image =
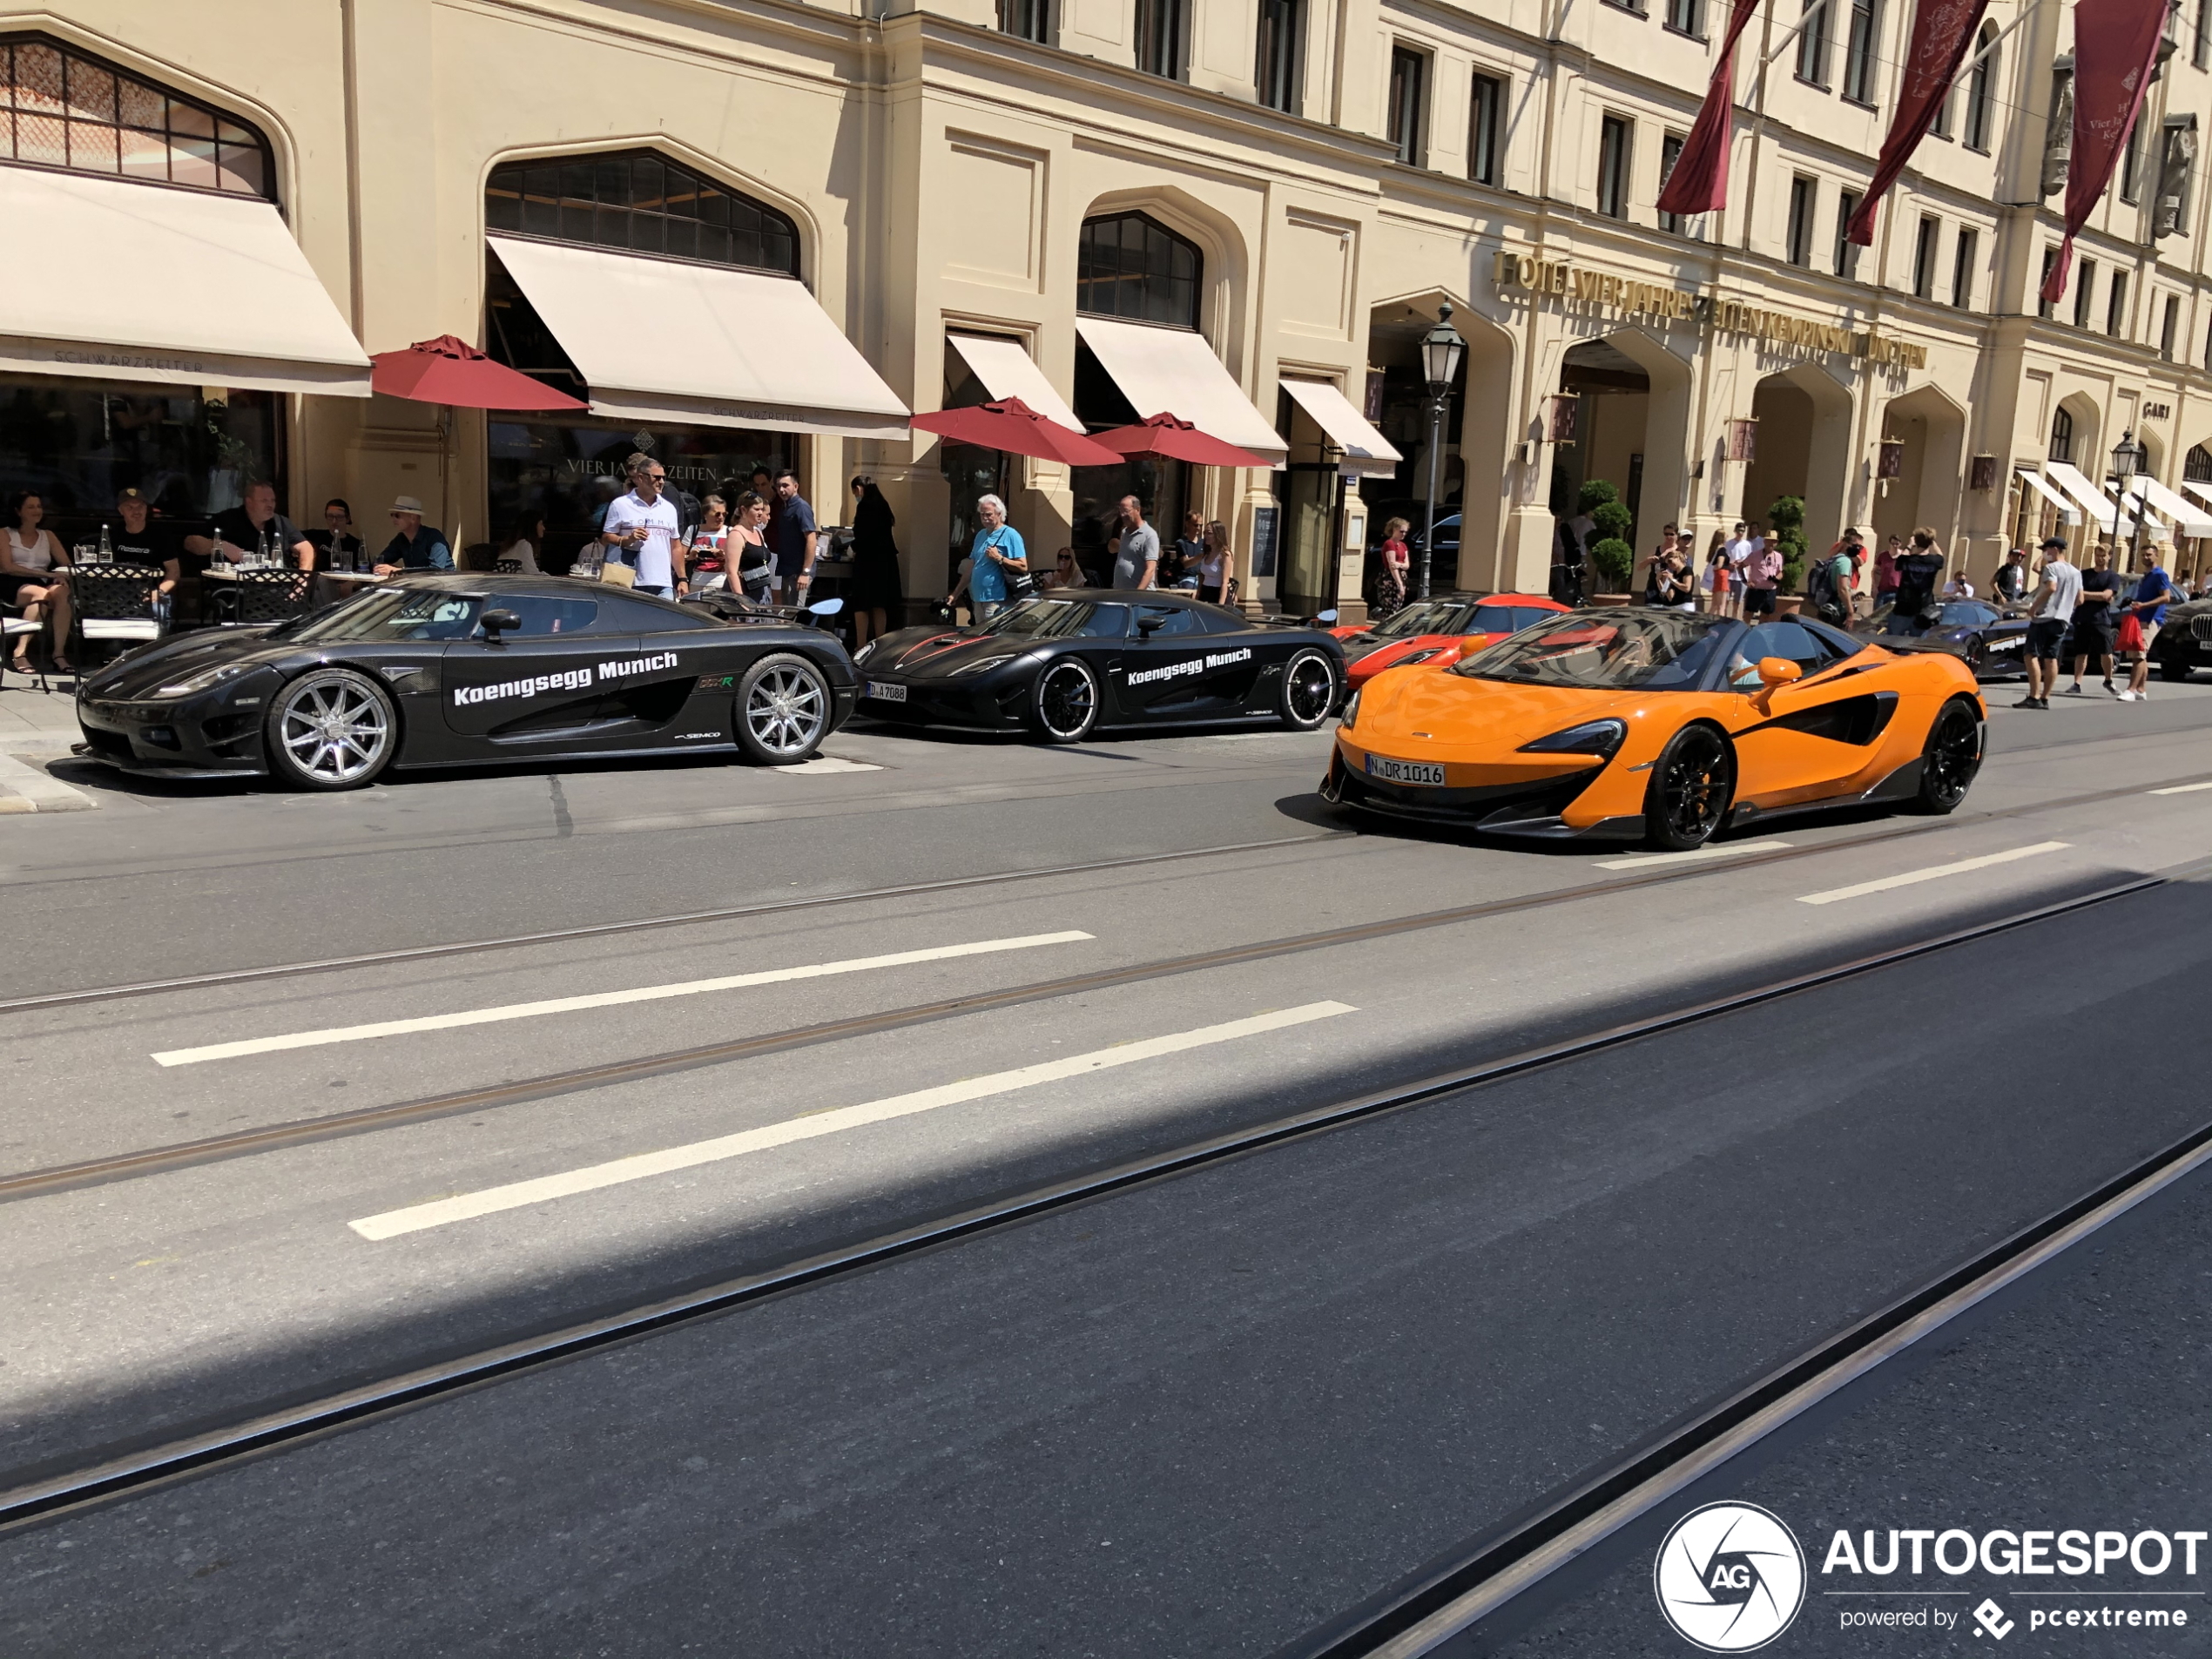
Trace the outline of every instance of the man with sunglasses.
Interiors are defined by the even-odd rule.
[[[662,464],[642,452],[631,454],[625,464],[631,491],[608,504],[600,540],[607,549],[606,558],[627,564],[635,571],[634,589],[671,599],[688,590],[677,555],[680,525],[677,507],[664,494],[667,475]]]

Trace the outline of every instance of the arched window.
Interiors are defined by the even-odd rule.
[[[1131,212],[1086,220],[1080,230],[1076,301],[1079,313],[1197,329],[1199,324],[1201,256],[1196,246],[1144,213]]]
[[[799,242],[795,226],[789,217],[651,152],[505,165],[495,169],[486,187],[488,228],[550,239],[799,275]]]
[[[209,106],[138,78],[104,61],[36,35],[0,36],[0,160],[276,199],[267,143],[256,130]]]
[[[1999,34],[1994,22],[1985,24],[1976,44],[1978,56],[1968,81],[1964,141],[1970,149],[1988,151],[1993,98],[1993,91],[2000,53],[1991,49]]]
[[[2049,458],[2053,462],[2071,462],[2074,422],[2070,412],[2062,406],[2055,412],[2051,431]]]
[[[2185,457],[2183,477],[2188,482],[2200,483],[2212,483],[2212,454],[2201,445],[2191,446]]]

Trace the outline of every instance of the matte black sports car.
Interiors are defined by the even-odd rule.
[[[1177,591],[1085,590],[1044,596],[1012,607],[980,628],[922,627],[896,632],[863,646],[853,660],[862,677],[860,712],[887,720],[996,731],[1027,730],[1047,742],[1073,743],[1102,728],[1216,722],[1271,716],[1293,730],[1315,730],[1334,711],[1345,683],[1344,651],[1337,640],[1319,626],[1255,620]]]
[[[364,786],[387,768],[721,750],[767,764],[804,760],[853,711],[854,672],[840,641],[790,617],[735,620],[600,583],[561,578],[422,572],[379,585],[299,617],[269,626],[191,631],[127,655],[80,681],[77,710],[86,740],[76,752],[137,773],[192,779],[267,773],[295,787],[327,791]]]
[[[2196,668],[2212,668],[2212,597],[2168,605],[2151,653],[2163,681],[2173,683],[2187,681]]]
[[[1853,626],[1852,632],[1895,651],[1938,650],[1964,658],[1980,680],[2025,678],[2025,645],[2028,620],[2025,613],[2011,613],[1980,600],[1943,600],[1933,608],[1937,619],[1900,617],[1886,607]]]

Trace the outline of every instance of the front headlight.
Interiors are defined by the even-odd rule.
[[[1426,662],[1443,654],[1445,647],[1434,647],[1412,653],[1400,659],[1397,665],[1407,665]]]
[[[151,695],[158,698],[180,698],[195,695],[226,680],[248,671],[245,665],[226,664],[206,668],[181,680],[160,687]]]
[[[1624,721],[1611,718],[1588,722],[1523,745],[1519,752],[1535,753],[1573,753],[1611,757],[1624,739],[1627,730]]]
[[[856,666],[866,661],[876,651],[879,641],[871,640],[862,644],[853,655],[852,660]]]
[[[1003,655],[965,663],[951,671],[946,678],[956,678],[972,675],[996,669],[1015,659],[1014,655]]]
[[[1344,727],[1350,728],[1355,725],[1362,695],[1362,691],[1354,691],[1345,704],[1341,718],[1341,723]]]

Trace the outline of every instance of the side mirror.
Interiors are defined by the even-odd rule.
[[[501,633],[519,630],[522,619],[513,610],[504,609],[485,610],[480,617],[479,623],[489,642],[496,643]]]
[[[845,600],[841,597],[832,597],[814,603],[807,607],[808,614],[818,617],[831,617],[840,613],[845,607]]]
[[[1798,664],[1785,658],[1770,657],[1758,659],[1757,671],[1763,685],[1769,689],[1797,681],[1802,678],[1803,671]]]
[[[1332,609],[1321,612],[1314,618],[1315,622],[1323,625],[1333,624],[1338,620],[1339,611]]]
[[[1489,642],[1488,636],[1474,636],[1462,639],[1458,649],[1458,657],[1463,660],[1474,655],[1487,648]]]
[[[1166,618],[1163,614],[1156,613],[1140,615],[1137,619],[1137,627],[1140,634],[1148,637],[1164,624]]]

